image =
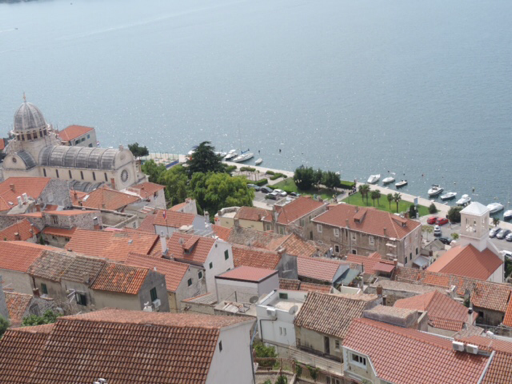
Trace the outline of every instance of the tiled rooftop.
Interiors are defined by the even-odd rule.
[[[291,234],[281,245],[281,246],[286,254],[295,256],[300,257],[311,257],[315,255],[319,252],[318,248],[310,242],[303,240],[299,236],[295,234]]]
[[[166,219],[163,215],[163,210],[157,210],[156,215],[153,222],[154,225],[162,226],[166,227],[179,228],[183,226],[189,226],[193,224],[196,215],[189,213],[178,212],[171,209],[166,210]]]
[[[335,260],[331,260],[319,258],[310,258],[298,257],[297,260],[298,272],[299,276],[326,282],[333,283],[335,276],[341,265],[349,265],[346,263],[341,261]]]
[[[237,227],[239,228],[232,228],[228,241],[229,243],[261,248],[263,248],[274,251],[281,247],[281,246],[291,235],[280,235],[270,231],[264,232],[247,228]]]
[[[7,211],[18,204],[17,197],[25,193],[30,197],[34,199],[39,198],[41,194],[48,184],[51,179],[50,178],[34,177],[11,177],[0,183],[0,211]]]
[[[379,269],[380,264],[387,264],[394,269],[394,265],[393,262],[383,260],[380,254],[376,252],[370,256],[363,256],[352,254],[347,254],[347,262],[358,265],[363,265],[365,274],[373,275],[382,269],[382,268]]]
[[[71,237],[74,233],[76,229],[76,227],[70,228],[72,229],[63,228],[49,227],[45,227],[42,232],[43,234],[48,235],[60,237],[66,237],[71,238]]]
[[[18,240],[25,241],[32,238],[40,232],[38,228],[34,226],[26,219],[22,219],[16,223],[0,231],[0,241],[14,241]],[[19,237],[16,236],[18,233]]]
[[[33,297],[32,295],[14,292],[4,291],[6,303],[9,314],[9,320],[11,325],[18,326],[22,323],[23,317],[25,313],[28,308]]]
[[[254,207],[248,207],[242,206],[235,215],[235,219],[251,221],[266,222],[272,222],[272,211],[260,208]]]
[[[168,240],[167,238],[168,255],[173,258],[196,262],[202,264],[206,261],[209,254],[216,240],[212,238],[204,237],[182,233],[174,232]],[[191,245],[193,241],[194,243],[187,251],[185,248],[187,244]]]
[[[148,269],[133,267],[125,265],[113,263],[109,263],[101,270],[91,287],[92,289],[97,290],[121,293],[136,295],[139,292],[148,274]]]
[[[234,260],[234,266],[237,267],[242,266],[246,266],[258,268],[271,269],[276,269],[281,257],[277,252],[254,247],[250,247],[239,245],[232,245],[233,256]]]
[[[134,203],[140,200],[139,197],[105,187],[101,187],[89,193],[86,197],[82,198],[78,204],[86,208],[112,210],[115,211],[123,208],[130,204]]]
[[[237,280],[253,282],[260,282],[265,280],[271,276],[277,275],[277,271],[269,269],[258,268],[247,266],[240,266],[216,276],[217,279]]]
[[[284,205],[285,206],[274,205],[274,209],[278,214],[277,224],[287,225],[309,214],[327,204],[322,202],[314,200],[311,197],[301,196],[296,199]]]
[[[83,126],[77,125],[70,125],[63,130],[58,132],[58,135],[62,141],[68,142],[77,138],[85,134],[94,130],[94,128],[90,127]]]
[[[228,241],[231,231],[231,229],[230,228],[222,227],[223,226],[213,224],[211,227],[215,235],[216,236],[225,241]]]
[[[512,327],[512,297],[509,301],[506,311],[505,316],[503,322],[503,324],[509,327]]]
[[[27,272],[32,263],[42,254],[44,250],[53,249],[55,248],[24,242],[17,242],[0,241],[0,269],[12,270],[22,272]]]
[[[130,189],[135,191],[143,198],[151,198],[157,192],[165,189],[165,186],[158,184],[150,182],[145,182],[143,183],[131,186]]]

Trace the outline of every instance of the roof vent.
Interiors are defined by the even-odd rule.
[[[129,239],[128,241],[128,245],[129,243],[130,245],[133,243],[133,239]]]
[[[466,352],[473,354],[478,354],[478,346],[470,344],[468,344],[464,347],[466,348]]]
[[[452,347],[454,351],[464,352],[464,343],[457,341],[452,341]]]
[[[10,184],[9,186],[11,191],[14,192],[15,190],[15,185],[14,184]]]

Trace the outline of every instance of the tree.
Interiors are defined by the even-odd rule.
[[[454,232],[454,233],[451,234],[452,239],[455,240],[459,239],[460,235],[459,237],[459,234]]]
[[[293,179],[297,187],[302,191],[306,191],[311,189],[315,181],[315,172],[312,167],[307,167],[301,166],[295,170]]]
[[[371,197],[373,205],[375,205],[375,200],[377,200],[380,196],[380,191],[378,190],[372,190],[371,193]]]
[[[225,172],[226,168],[222,162],[222,157],[214,153],[214,146],[211,146],[209,141],[205,141],[200,143],[188,160],[187,163],[188,165],[187,170],[190,176],[197,172],[206,173],[210,172],[219,173]]]
[[[423,225],[422,228],[422,232],[425,232],[427,235],[427,240],[428,242],[429,234],[433,233],[434,229],[434,227],[430,225]]]
[[[166,200],[170,203],[171,206],[185,201],[188,196],[188,183],[189,181],[185,169],[181,165],[177,165],[165,171],[158,178],[158,183],[166,187],[165,192],[166,196]]]
[[[394,193],[393,198],[393,199],[396,204],[396,210],[398,213],[399,209],[399,203],[401,200],[401,194],[399,193]]]
[[[324,172],[322,184],[331,189],[337,188],[341,186],[341,182],[340,175],[336,173],[331,171],[326,171],[328,172]]]
[[[361,194],[363,200],[365,197],[368,205],[368,198],[370,193],[370,189],[369,185],[365,184],[361,184],[358,189],[360,194]]]
[[[438,212],[436,205],[432,202],[430,206],[429,207],[429,212],[430,214],[434,214]]]
[[[391,193],[387,194],[387,198],[390,211],[391,209],[391,202],[395,201],[394,200],[393,195],[394,194]]]
[[[2,316],[0,314],[0,339],[6,331],[10,325],[9,321]]]
[[[139,157],[148,156],[149,154],[148,148],[145,146],[138,146],[140,145],[136,142],[132,144],[128,144],[128,147],[129,149],[135,157]]]
[[[453,223],[460,223],[461,219],[460,211],[465,207],[455,206],[455,207],[451,207],[447,215],[447,218]]]
[[[492,222],[493,220],[493,225],[496,227],[498,227],[500,223],[500,219],[496,217],[493,217]]]
[[[377,200],[377,204],[380,205],[380,199],[382,195],[380,190],[376,189],[378,190],[373,191],[375,192],[375,199]]]
[[[149,160],[144,162],[142,166],[142,170],[145,174],[149,176],[149,181],[155,183],[157,183],[160,177],[160,175],[166,171],[166,167],[162,164],[158,165],[153,161],[155,160]]]
[[[29,326],[34,326],[39,325],[50,324],[56,322],[57,318],[62,316],[56,313],[55,313],[51,310],[47,310],[42,316],[32,315],[23,318],[22,323],[22,327]]]
[[[286,384],[288,383],[288,379],[287,377],[283,375],[279,375],[275,383],[276,384]]]
[[[254,344],[254,351],[257,358],[265,359],[260,362],[260,366],[269,368],[275,366],[277,354],[274,347],[270,346],[265,346],[262,342],[258,342]]]
[[[323,180],[323,171],[320,169],[316,169],[318,170],[314,171],[314,185],[318,188],[322,182]]]
[[[409,208],[409,218],[413,218],[412,219],[417,217],[417,210],[414,204],[411,204]]]

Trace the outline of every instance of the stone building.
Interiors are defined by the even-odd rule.
[[[61,131],[58,131],[57,133],[63,144],[69,146],[93,147],[97,147],[97,141],[95,129],[91,127],[82,126],[78,125],[71,125]]]

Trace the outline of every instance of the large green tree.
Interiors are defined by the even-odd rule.
[[[132,144],[128,144],[128,147],[129,149],[135,157],[140,157],[149,155],[149,152],[147,147],[145,146],[141,146],[136,142]]]
[[[310,190],[313,186],[315,182],[315,172],[312,167],[307,167],[301,166],[295,170],[293,179],[296,185],[300,190],[305,191]]]
[[[328,171],[323,173],[323,177],[322,184],[331,189],[340,187],[341,186],[341,182],[340,175],[336,173],[331,171]]]
[[[448,212],[447,217],[452,223],[460,223],[461,221],[461,213],[460,215],[461,210],[465,207],[458,206],[454,206],[453,208],[452,206]]]
[[[160,174],[157,181],[160,184],[166,187],[165,191],[166,199],[171,206],[183,202],[187,198],[189,193],[188,188],[189,181],[187,173],[183,166],[177,165]]]
[[[147,160],[142,166],[142,170],[145,174],[149,176],[149,181],[155,183],[157,183],[161,175],[162,174],[166,171],[166,167],[162,164],[158,165],[152,160]]]
[[[396,204],[396,210],[398,213],[399,209],[399,204],[402,199],[402,197],[400,193],[394,193],[393,198],[393,199]]]
[[[23,318],[22,323],[22,327],[27,326],[32,326],[48,324],[54,323],[60,315],[56,313],[51,310],[47,310],[42,316],[32,315]]]
[[[199,172],[204,173],[212,172],[217,173],[225,172],[225,166],[222,162],[222,157],[216,154],[215,153],[214,148],[209,141],[204,141],[196,148],[194,153],[190,157],[187,162],[188,167],[187,168],[189,175]]]

